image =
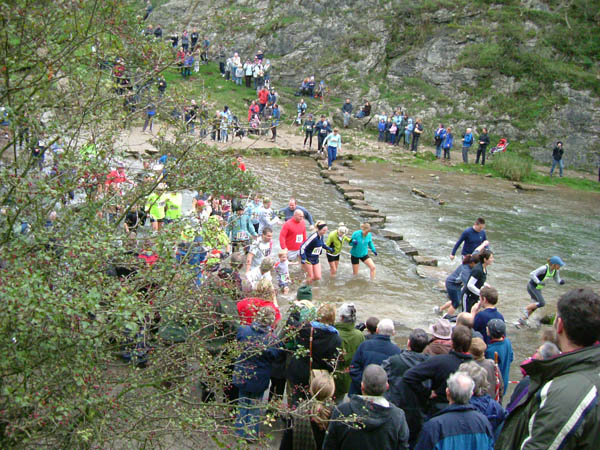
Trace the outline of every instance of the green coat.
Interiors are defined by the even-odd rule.
[[[353,323],[347,323],[342,322],[334,324],[342,339],[342,356],[339,361],[338,366],[334,374],[335,383],[336,387],[335,394],[336,399],[343,397],[349,390],[351,379],[349,373],[349,367],[353,357],[359,346],[365,339],[363,333],[356,329]]]
[[[548,360],[534,360],[523,367],[531,378],[528,394],[507,418],[496,444],[495,449],[521,449],[525,450],[542,449],[586,449],[598,448],[600,441],[600,347],[595,346],[564,354]]]

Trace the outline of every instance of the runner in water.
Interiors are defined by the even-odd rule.
[[[276,224],[281,223],[273,211],[271,207],[272,201],[268,198],[264,198],[261,206],[258,211],[258,219],[259,221],[258,234],[262,234],[262,229],[266,226],[273,228]]]
[[[545,285],[545,279],[553,278],[557,284],[562,285],[566,283],[560,278],[559,271],[565,264],[559,256],[554,256],[549,259],[545,265],[541,266],[530,273],[530,280],[527,286],[527,290],[533,302],[529,304],[523,309],[523,316],[518,320],[518,325],[527,325],[527,320],[535,310],[545,306],[545,300],[542,294],[542,289]]]
[[[306,225],[304,219],[304,213],[298,207],[294,212],[293,217],[285,222],[282,228],[279,236],[280,246],[282,250],[287,248],[288,252],[287,259],[292,262],[296,260],[298,257],[301,245],[306,239]]]
[[[259,193],[256,193],[253,200],[248,201],[245,209],[245,213],[249,215],[252,224],[255,230],[255,233],[258,233],[259,225],[259,211],[262,205],[261,196]]]
[[[463,288],[468,282],[472,269],[478,261],[478,257],[473,255],[465,255],[463,258],[462,264],[456,268],[454,272],[447,277],[445,281],[446,292],[449,299],[442,307],[434,307],[434,312],[444,313],[447,309],[448,316],[454,316],[456,313],[456,309],[460,306],[461,294]],[[469,267],[471,270],[467,270]]]
[[[244,213],[244,206],[240,200],[235,201],[233,206],[235,213],[231,218],[226,228],[226,233],[232,244],[232,251],[235,252],[238,247],[245,248],[249,245],[250,239],[255,237],[257,234],[250,221],[250,216]]]
[[[470,312],[473,305],[479,301],[480,291],[482,287],[487,285],[486,281],[487,277],[487,267],[492,264],[494,260],[493,254],[488,250],[483,250],[479,255],[479,262],[473,269],[469,278],[463,297],[463,311]]]
[[[317,281],[321,279],[321,275],[320,256],[323,248],[330,252],[334,250],[324,243],[323,236],[328,232],[327,224],[322,221],[317,221],[315,225],[316,231],[304,241],[300,249],[300,253],[302,266],[308,277],[307,283],[311,285],[313,281]]]
[[[372,236],[370,232],[371,228],[369,223],[363,223],[360,230],[355,231],[352,235],[350,243],[352,247],[350,252],[351,254],[351,260],[353,271],[353,275],[358,275],[359,263],[361,260],[367,265],[370,270],[370,276],[371,280],[374,280],[376,272],[375,264],[368,254],[368,249],[370,248],[374,255],[377,256],[377,252],[372,240]]]
[[[347,227],[342,223],[340,223],[337,229],[329,233],[326,241],[326,245],[332,248],[334,252],[327,252],[326,256],[329,263],[331,277],[335,277],[338,269],[340,255],[344,242],[350,242],[351,240],[347,235],[348,231]]]
[[[279,211],[284,214],[286,222],[291,219],[294,214],[296,209],[298,209],[303,212],[303,215],[309,223],[311,225],[315,224],[314,223],[312,215],[309,213],[307,209],[297,204],[295,198],[290,198],[288,206]]]
[[[462,256],[475,253],[476,248],[484,244],[483,248],[487,247],[489,243],[486,236],[485,229],[485,220],[482,218],[477,218],[473,226],[464,230],[460,237],[454,246],[449,259],[453,260],[460,245],[464,243],[462,250]]]
[[[261,236],[254,242],[251,245],[246,258],[246,273],[255,268],[260,266],[263,260],[271,255],[273,243],[272,241],[273,231],[270,227],[267,226],[263,228]]]

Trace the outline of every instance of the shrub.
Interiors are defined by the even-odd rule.
[[[521,156],[515,153],[507,152],[494,156],[491,160],[490,166],[502,176],[512,181],[521,181],[532,174],[532,163],[530,159]]]

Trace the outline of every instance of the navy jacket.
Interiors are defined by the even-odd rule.
[[[487,418],[471,405],[464,405],[452,404],[432,417],[423,427],[416,446],[414,450],[454,450],[458,449],[465,450],[492,450],[494,446],[492,428]]]
[[[255,322],[252,325],[240,327],[237,334],[237,340],[245,348],[235,364],[233,379],[233,384],[240,389],[249,392],[259,393],[265,391],[269,386],[271,371],[271,364],[276,360],[284,356],[283,350],[281,350],[275,336],[271,332],[270,328],[261,326]]]
[[[348,395],[360,394],[361,388],[362,375],[365,368],[370,364],[382,365],[383,361],[394,355],[401,353],[401,349],[391,341],[391,337],[386,335],[374,335],[371,339],[367,340],[360,344],[352,360],[350,367],[350,374],[352,381]]]
[[[297,205],[296,204],[296,209],[297,209],[301,210],[304,214],[304,218],[308,221],[310,225],[314,225],[314,221],[312,216],[304,207]],[[285,216],[285,221],[286,221],[292,218],[295,210],[290,210],[289,206],[280,210]]]

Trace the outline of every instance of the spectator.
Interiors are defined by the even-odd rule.
[[[428,408],[430,412],[434,413],[443,409],[447,406],[446,391],[446,381],[449,375],[456,371],[461,363],[471,361],[472,357],[468,352],[472,341],[471,332],[468,328],[459,325],[455,327],[452,333],[452,342],[453,348],[448,354],[442,355],[436,355],[408,370],[404,375],[404,381],[408,387],[412,389],[415,394],[420,397],[422,404],[430,403]],[[423,382],[430,380],[432,388],[425,388]]]
[[[506,421],[496,444],[496,449],[567,448],[597,448],[600,432],[600,378],[597,373],[600,362],[600,348],[597,344],[600,336],[600,296],[589,288],[580,288],[568,292],[559,298],[554,326],[557,332],[559,345],[562,354],[548,360],[534,360],[523,367],[531,378],[530,393],[518,404]]]
[[[479,338],[483,339],[483,335],[477,331],[474,330],[474,317],[472,313],[465,312],[461,312],[456,319],[456,325],[463,325],[472,330],[472,338]]]
[[[237,334],[237,340],[243,348],[242,353],[235,364],[233,380],[234,385],[239,389],[239,396],[238,400],[239,408],[236,423],[236,433],[241,437],[250,441],[258,439],[259,435],[260,413],[260,408],[258,407],[264,392],[269,386],[271,363],[283,355],[271,330],[275,320],[275,313],[271,308],[265,307],[259,310],[252,324],[240,327]]]
[[[479,164],[480,155],[481,157],[481,164],[485,166],[486,149],[490,142],[490,139],[488,135],[488,130],[484,127],[478,139],[479,146],[477,151],[475,164]]]
[[[465,372],[472,378],[475,385],[473,395],[470,400],[470,404],[474,406],[480,412],[487,417],[492,427],[494,435],[494,440],[498,435],[502,424],[507,414],[503,407],[488,394],[489,386],[486,370],[479,365],[474,361],[463,363],[459,368],[459,372]]]
[[[395,328],[392,320],[388,319],[382,319],[377,326],[377,334],[371,339],[364,341],[358,348],[352,360],[349,371],[352,381],[348,395],[360,394],[360,385],[364,368],[371,364],[376,364],[380,365],[383,361],[396,354],[401,353],[401,349],[391,341],[391,337],[395,334]]]
[[[444,138],[442,142],[442,147],[443,151],[444,159],[450,160],[451,159],[450,154],[453,144],[453,136],[451,132],[451,127],[447,127]]]
[[[421,329],[415,329],[410,334],[407,344],[407,349],[398,354],[391,357],[383,362],[382,366],[387,373],[389,385],[389,390],[385,393],[385,398],[405,412],[407,422],[410,432],[409,442],[412,448],[415,443],[422,424],[424,419],[418,399],[414,394],[411,389],[407,388],[403,380],[403,376],[406,371],[429,358],[429,355],[422,353],[428,343],[429,338],[426,332]]]
[[[348,402],[341,405],[333,412],[323,445],[323,450],[336,449],[408,449],[409,432],[403,411],[387,401],[383,396],[388,387],[386,372],[379,365],[371,364],[365,368],[361,383],[361,395],[356,395]],[[362,426],[358,427],[342,419],[349,418],[353,415]]]
[[[423,353],[429,355],[440,355],[449,353],[452,348],[452,342],[451,338],[452,330],[451,323],[446,319],[437,319],[437,322],[431,326],[429,331],[433,336],[433,338],[424,350]]]
[[[503,385],[504,385],[500,371],[497,365],[493,359],[488,359],[485,357],[485,353],[487,346],[482,338],[473,338],[472,341],[469,352],[473,357],[476,363],[486,370],[488,381],[488,395],[498,401],[502,398],[504,392],[503,389]]]
[[[361,119],[359,118],[363,118],[369,116],[371,112],[371,106],[369,102],[367,101],[366,100],[365,104],[359,112],[357,113],[355,117]]]
[[[335,397],[336,403],[340,403],[348,392],[350,387],[351,379],[349,372],[350,364],[358,348],[365,339],[364,335],[355,327],[356,317],[356,307],[351,303],[344,303],[340,308],[338,312],[340,320],[335,326],[339,333],[342,340],[342,349],[340,361],[334,374],[335,382]]]
[[[489,421],[473,405],[469,404],[475,385],[469,375],[463,372],[456,372],[448,377],[447,382],[446,395],[449,406],[435,415],[428,421],[424,425],[418,440],[415,450],[427,450],[441,448],[451,448],[465,450],[481,450],[485,449],[492,450],[494,446],[493,432]]]
[[[349,124],[350,119],[353,108],[352,104],[349,98],[347,98],[341,109],[342,109],[343,117],[343,124],[344,128],[347,128]]]
[[[434,139],[436,150],[436,158],[439,159],[442,157],[442,144],[444,140],[446,135],[446,131],[443,125],[440,122],[439,126],[434,135]]]
[[[508,387],[510,366],[513,360],[513,349],[510,341],[506,336],[506,326],[504,321],[500,319],[491,319],[487,325],[487,333],[490,339],[490,342],[485,354],[487,358],[492,359],[496,362],[496,357],[501,372],[504,385],[504,392],[506,392]]]
[[[563,171],[564,167],[563,158],[564,151],[562,142],[558,141],[553,151],[552,156],[552,166],[550,171],[550,175],[552,178],[554,170],[557,164],[559,167],[559,171],[560,177],[563,177]]]
[[[237,309],[241,323],[245,325],[250,325],[253,321],[258,311],[263,308],[268,307],[274,310],[275,318],[275,324],[277,324],[281,318],[280,310],[276,303],[275,292],[272,283],[267,278],[258,283],[254,292],[254,296],[243,299],[237,303]]]
[[[467,128],[465,134],[463,134],[462,143],[462,154],[463,162],[468,165],[468,154],[469,150],[473,143],[474,138],[472,133],[472,129],[471,128]]]
[[[483,287],[480,292],[480,302],[477,303],[472,310],[475,316],[473,329],[482,334],[484,340],[487,346],[490,342],[490,338],[487,333],[487,323],[492,319],[499,319],[504,321],[503,315],[498,311],[496,307],[498,300],[498,293],[496,289],[491,287]]]
[[[422,122],[420,118],[417,118],[414,127],[413,132],[413,136],[411,150],[413,154],[416,154],[418,149],[418,145],[419,139],[424,130],[423,127]]]
[[[296,406],[299,400],[305,398],[308,392],[310,373],[311,369],[320,370],[326,370],[331,373],[337,365],[337,359],[342,346],[342,340],[337,330],[334,326],[336,312],[334,306],[326,303],[321,306],[317,313],[317,320],[304,324],[300,329],[296,338],[296,346],[304,349],[303,356],[295,355],[290,359],[286,371],[286,377],[289,383],[291,398],[290,405]]]
[[[376,317],[369,317],[365,323],[366,330],[367,332],[365,337],[366,339],[370,339],[374,337],[377,333],[377,326],[380,320]]]

